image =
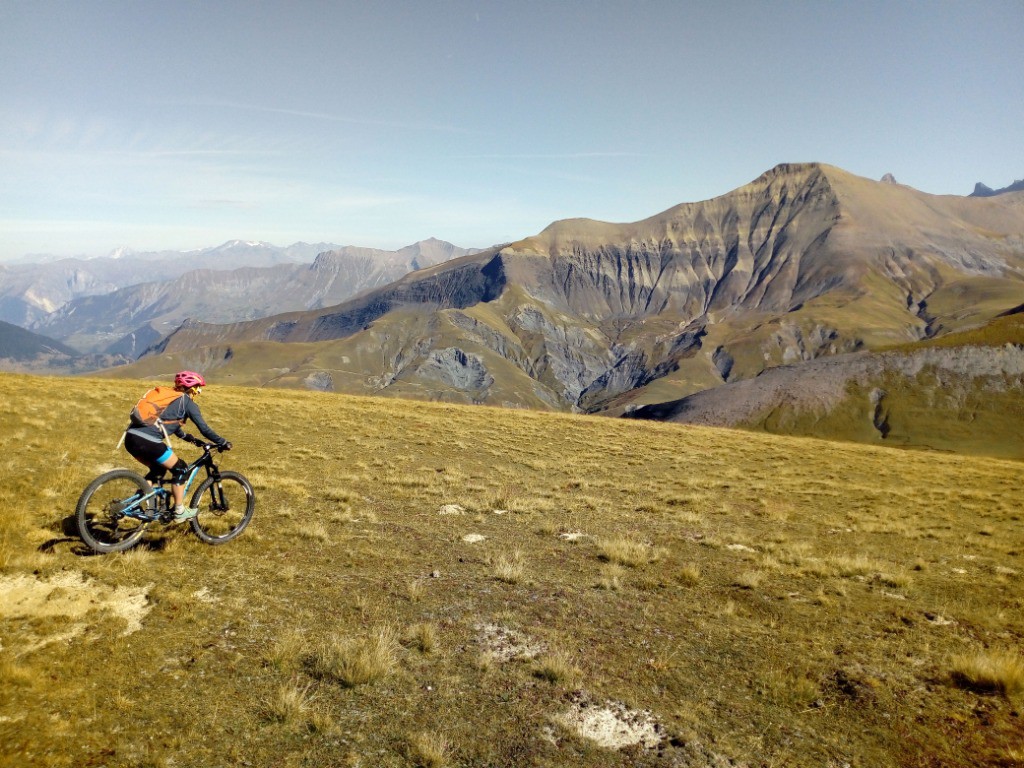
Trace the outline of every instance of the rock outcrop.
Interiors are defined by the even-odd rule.
[[[1024,180],[1017,180],[1006,187],[996,190],[994,190],[981,182],[977,182],[970,196],[973,197],[990,197],[1007,193],[1024,191]]]

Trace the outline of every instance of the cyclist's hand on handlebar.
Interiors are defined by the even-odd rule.
[[[232,444],[230,441],[226,441],[217,447],[219,452],[228,451],[232,450]]]

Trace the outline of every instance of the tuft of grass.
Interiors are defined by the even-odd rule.
[[[490,650],[484,650],[474,659],[474,668],[485,675],[493,671],[498,666],[498,658],[494,651]]]
[[[760,694],[779,703],[805,706],[821,696],[820,684],[806,676],[795,673],[790,670],[782,670],[769,668],[760,677],[757,683],[757,689]]]
[[[397,664],[398,641],[396,630],[386,625],[379,628],[368,637],[354,638],[337,638],[323,644],[309,659],[309,667],[312,674],[322,679],[333,680],[348,688],[375,682],[385,677],[393,671]]]
[[[603,567],[598,581],[596,586],[601,589],[612,591],[617,591],[622,588],[622,580],[625,576],[626,572],[624,568],[616,563],[608,563]]]
[[[736,576],[732,583],[735,586],[745,589],[753,590],[758,588],[762,582],[765,575],[763,571],[755,571],[749,570],[741,573]]]
[[[408,628],[402,638],[402,643],[407,647],[414,648],[424,654],[429,654],[436,650],[437,644],[437,631],[436,626],[432,623],[426,622],[422,622],[413,625]]]
[[[667,550],[630,537],[615,537],[617,538],[602,539],[597,542],[599,557],[605,561],[631,567],[639,567],[656,561],[664,555]]]
[[[828,560],[828,564],[832,567],[832,574],[844,577],[865,576],[875,573],[881,570],[880,564],[869,558],[862,556],[834,556]]]
[[[272,696],[263,703],[263,714],[268,720],[292,727],[304,726],[307,722],[314,695],[311,691],[312,683],[302,684],[296,680],[280,685]]]
[[[511,584],[518,584],[524,580],[525,568],[522,551],[519,549],[514,549],[510,555],[499,555],[494,562],[493,571],[495,577],[500,581]]]
[[[561,650],[552,650],[542,655],[536,660],[534,672],[534,676],[552,683],[570,684],[578,678],[581,673],[568,654]]]
[[[424,581],[421,579],[416,579],[409,582],[406,588],[406,595],[411,603],[418,603],[422,600],[426,593],[426,587]]]
[[[36,676],[31,669],[20,665],[14,661],[9,659],[5,659],[0,662],[0,686],[8,690],[18,686],[31,686],[35,681]]]
[[[677,574],[677,579],[681,584],[691,586],[695,585],[700,582],[702,576],[702,572],[699,566],[693,563],[689,563],[682,567]]]
[[[264,660],[271,666],[279,671],[293,671],[298,669],[301,665],[305,642],[304,638],[299,632],[292,630],[281,635],[264,655]]]
[[[451,747],[449,739],[443,734],[431,731],[420,731],[409,736],[407,744],[407,756],[411,763],[419,768],[442,768],[446,763]]]
[[[983,693],[1001,694],[1009,699],[1016,699],[1024,695],[1024,658],[1018,652],[1010,650],[995,650],[961,655],[952,659],[950,673],[954,683],[960,687]]]
[[[304,520],[296,529],[296,533],[303,538],[321,542],[328,542],[331,538],[330,532],[324,523],[318,520]]]

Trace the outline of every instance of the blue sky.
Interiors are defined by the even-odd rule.
[[[890,171],[902,182],[935,194],[968,194],[977,180],[998,188],[1024,176],[1024,1],[977,2],[632,2],[407,0],[402,2],[137,2],[0,0],[0,260],[29,254],[102,255],[121,245],[141,250],[197,248],[236,238],[287,244],[301,240],[393,248],[432,236],[478,248],[534,234],[555,219],[579,216],[615,221],[638,220],[676,204],[722,195],[780,162],[820,160],[875,179]]]

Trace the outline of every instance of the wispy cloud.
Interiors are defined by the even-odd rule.
[[[540,159],[544,160],[559,159],[585,159],[631,157],[648,157],[652,155],[646,153],[615,151],[597,151],[595,152],[543,153],[520,153],[516,154],[504,153],[455,155],[452,159],[493,159],[502,160],[525,159]]]
[[[189,102],[189,106],[222,108],[291,116],[330,122],[409,130],[464,134],[470,131],[453,125],[412,119],[408,120],[383,120],[313,111],[291,109],[223,100],[200,100]]]

